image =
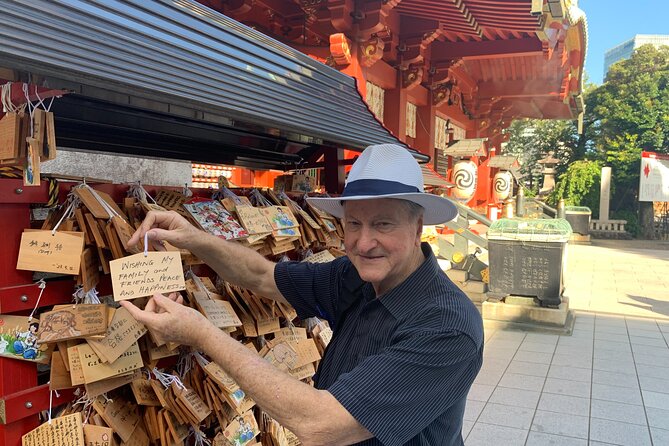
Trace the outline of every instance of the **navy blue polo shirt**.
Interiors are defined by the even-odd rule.
[[[467,393],[481,366],[484,339],[481,316],[471,301],[441,270],[428,244],[422,243],[422,249],[427,260],[404,281],[377,300],[372,284],[361,281],[348,257],[341,257],[329,263],[286,262],[278,263],[274,273],[276,284],[283,295],[294,307],[302,319],[315,316],[328,320],[335,329],[333,338],[321,362],[315,381],[316,388],[328,390],[375,438],[358,444],[363,445],[463,445],[461,430]],[[350,296],[341,309],[344,295]],[[355,289],[354,294],[344,288]],[[357,278],[359,286],[352,284]]]

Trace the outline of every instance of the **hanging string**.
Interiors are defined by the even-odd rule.
[[[0,98],[3,108],[3,112],[8,113],[14,113],[16,114],[21,113],[25,110],[26,104],[23,104],[19,106],[14,105],[11,95],[13,82],[8,82],[4,84],[3,83],[1,91]]]
[[[35,284],[40,288],[40,292],[37,300],[35,305],[28,318],[28,324],[32,321],[34,314],[38,308],[42,296],[45,288],[46,287],[46,283],[43,278],[40,281]]]
[[[322,321],[317,317],[310,317],[312,318],[307,318],[304,322],[306,323],[307,327],[306,327],[309,332],[312,332],[316,326],[320,325]]]
[[[87,293],[86,291],[83,301],[84,304],[101,304],[101,302],[99,298],[99,294],[95,288],[96,287],[92,287]]]
[[[53,396],[53,392],[54,391],[50,390],[49,396],[49,400],[48,419],[48,424],[51,425],[52,423],[52,414]]]
[[[54,236],[58,228],[65,218],[66,219],[67,219],[71,217],[74,213],[75,206],[74,202],[71,202],[59,220],[54,227],[51,232],[53,237]]]
[[[184,188],[182,189],[182,193],[185,197],[189,197],[188,198],[193,196],[193,192],[189,189],[188,184],[189,183],[185,183],[184,186]]]
[[[280,263],[290,261],[291,259],[284,253],[283,255],[277,263]]]
[[[92,188],[84,182],[76,188],[83,188],[90,192],[91,194],[107,213],[110,220],[115,216],[120,216],[105,200],[100,197],[96,190]]]
[[[303,260],[313,255],[314,255],[314,253],[312,249],[310,248],[303,252],[302,259]]]
[[[141,184],[141,181],[137,181],[137,184],[131,184],[128,190],[127,195],[134,198],[143,203],[148,203],[147,198],[151,200],[154,204],[158,204],[156,202],[148,192]]]
[[[81,412],[85,412],[85,417],[82,424],[88,424],[88,421],[93,410],[93,404],[95,400],[89,397],[87,393],[85,393],[73,403],[73,407],[76,407],[78,405],[83,405]]]
[[[176,369],[178,375],[184,378],[191,369],[192,369],[193,365],[194,353],[184,347],[180,353],[177,364]]]
[[[211,361],[207,360],[200,352],[194,351],[193,353],[193,357],[200,366],[200,367],[204,369]]]
[[[266,198],[261,194],[259,190],[254,188],[251,192],[251,198],[255,205],[259,207],[269,207],[274,205]]]
[[[289,320],[287,323],[287,328],[289,328],[293,336],[297,336],[296,330],[296,327],[292,321],[293,320]]]
[[[25,96],[26,100],[26,104],[30,118],[30,138],[34,137],[34,121],[33,119],[36,106],[33,105],[30,99],[29,92],[28,84],[24,83],[22,87],[22,90]]]
[[[199,428],[197,429],[190,425],[189,430],[190,432],[187,438],[195,437],[194,438],[193,446],[211,446],[211,441],[207,439],[205,435],[201,432]]]
[[[187,271],[186,276],[186,278],[189,278],[193,280],[193,281],[199,289],[201,291],[205,293],[209,296],[211,294],[207,287],[204,284],[200,278],[191,270]]]
[[[161,383],[166,388],[170,387],[173,383],[183,390],[187,389],[179,377],[175,375],[159,371],[155,366],[152,371],[154,375]]]
[[[148,232],[146,232],[144,236],[144,257],[148,257]]]
[[[86,293],[84,292],[83,285],[78,285],[80,286],[77,286],[73,294],[72,295],[74,299],[73,299],[75,304],[79,304],[83,303],[85,299]]]
[[[238,196],[233,192],[231,190],[224,186],[222,186],[219,190],[225,198],[230,198],[235,204],[236,205],[243,205],[244,203],[239,196]]]

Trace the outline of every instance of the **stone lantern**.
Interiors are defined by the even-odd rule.
[[[543,166],[542,172],[543,176],[543,181],[542,186],[539,192],[540,195],[546,195],[550,193],[555,187],[555,175],[556,171],[555,166],[559,163],[559,159],[555,158],[554,151],[549,151],[546,157],[545,157],[537,162]]]

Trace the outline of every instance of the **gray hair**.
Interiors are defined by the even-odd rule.
[[[411,222],[417,222],[423,215],[425,210],[424,207],[419,204],[412,201],[401,199],[396,200],[401,203],[407,212],[407,213]]]

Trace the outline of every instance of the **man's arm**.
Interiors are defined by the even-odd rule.
[[[228,241],[200,231],[199,236],[192,239],[188,249],[209,266],[224,280],[249,290],[260,296],[268,298],[287,304],[289,303],[283,296],[277,287],[274,277],[275,263],[268,260],[252,249],[242,246],[236,242]]]
[[[297,436],[304,445],[342,445],[356,443],[374,436],[354,418],[328,391],[315,389],[280,370],[207,321],[201,314],[162,295],[154,295],[143,312],[127,301],[120,302],[139,322],[143,323],[162,339],[194,346],[208,355],[230,375],[238,384],[262,409]]]
[[[279,370],[270,363],[245,347],[220,330],[211,326],[199,347],[227,372],[239,385],[263,410],[296,435],[304,445],[345,445],[359,442],[374,436],[359,423],[353,417],[328,391],[316,389]]]
[[[142,224],[129,241],[129,245],[134,245],[144,239],[145,233],[156,249],[165,250],[160,242],[165,241],[177,247],[187,249],[207,264],[224,280],[252,291],[260,296],[276,300],[283,303],[288,303],[278,289],[274,280],[274,263],[266,259],[250,248],[244,247],[236,242],[229,242],[200,230],[191,225],[187,220],[174,211],[166,212],[160,212],[150,211]]]

